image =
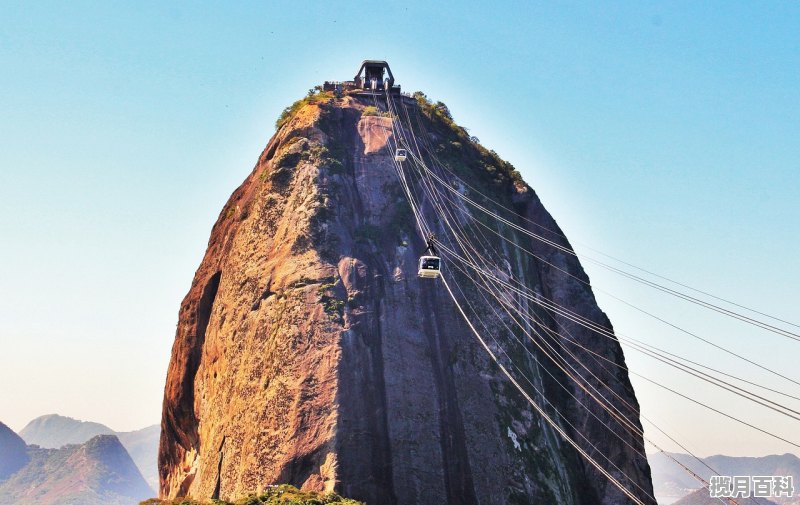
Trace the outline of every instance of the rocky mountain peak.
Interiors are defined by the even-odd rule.
[[[182,303],[166,382],[159,456],[161,496],[232,499],[280,482],[309,489],[335,492],[374,504],[627,503],[625,498],[536,416],[480,347],[439,281],[417,278],[417,259],[425,248],[395,166],[392,121],[405,121],[431,156],[458,176],[448,180],[465,195],[466,184],[515,212],[507,215],[517,226],[529,228],[531,221],[552,230],[553,240],[569,247],[554,220],[515,169],[455,124],[445,104],[431,102],[422,94],[392,96],[403,116],[389,112],[383,94],[316,92],[288,107],[252,171],[223,208],[213,228],[205,256]],[[534,347],[512,348],[523,372],[564,415],[564,428],[575,436],[580,431],[638,486],[653,494],[641,438],[618,429],[627,445],[608,436],[609,414],[578,399],[586,397]],[[502,243],[486,249],[510,276],[598,324],[611,325],[597,305],[577,259],[512,232],[508,236],[537,256],[526,256]],[[609,360],[625,364],[617,341],[599,339],[583,328],[560,324],[554,314],[541,314],[550,332],[574,340]],[[634,409],[638,405],[625,373],[595,366],[594,372]],[[490,310],[471,280],[451,267],[447,274],[462,287],[465,303]],[[447,241],[437,203],[421,197],[419,213]],[[466,224],[476,211],[463,205],[454,210]],[[497,337],[509,336],[497,321],[484,329]]]

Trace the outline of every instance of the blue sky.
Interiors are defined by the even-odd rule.
[[[287,2],[187,3],[171,2],[2,2],[0,25],[0,264],[4,265],[0,308],[0,419],[18,430],[34,416],[52,412],[103,422],[120,431],[139,428],[159,421],[163,385],[179,306],[204,251],[213,222],[226,199],[250,171],[284,107],[326,79],[350,79],[363,58],[387,59],[404,90],[420,90],[448,104],[456,120],[520,170],[579,250],[581,243],[784,318],[797,321],[800,160],[800,6],[789,2],[406,2]],[[588,264],[593,284],[797,378],[798,344],[727,321],[653,294]],[[669,395],[633,379],[645,414],[672,430],[701,454],[758,454],[790,451],[789,447],[695,409]],[[786,388],[634,313],[598,291],[598,298],[619,331]],[[630,366],[788,435],[797,427],[727,399],[627,351]]]

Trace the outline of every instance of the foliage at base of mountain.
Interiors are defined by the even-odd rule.
[[[287,484],[270,487],[266,492],[259,495],[251,495],[232,502],[220,500],[201,501],[181,499],[169,500],[150,499],[143,502],[139,505],[366,505],[362,502],[342,497],[334,493],[324,494],[302,491],[293,486]]]

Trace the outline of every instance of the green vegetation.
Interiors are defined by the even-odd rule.
[[[328,277],[323,280],[326,282],[321,283],[318,289],[318,293],[321,295],[328,290],[333,288],[338,285],[339,279],[332,277]]]
[[[433,103],[422,91],[417,91],[412,95],[425,115],[431,119],[440,121],[447,125],[459,138],[469,138],[468,133],[466,129],[458,126],[454,121],[448,107],[443,102],[439,101]]]
[[[302,158],[303,152],[299,151],[290,152],[286,150],[275,163],[276,168],[292,168],[296,167],[298,163]]]
[[[376,116],[380,115],[380,111],[374,106],[366,106],[362,112],[362,116]]]
[[[389,112],[380,110],[374,106],[366,106],[362,112],[362,116],[372,116],[389,117],[391,116]]]
[[[327,295],[322,297],[323,308],[328,315],[334,320],[338,320],[342,318],[344,314],[343,312],[344,308],[345,302],[336,298]]]
[[[455,134],[458,139],[436,145],[436,155],[447,164],[457,166],[466,164],[479,167],[486,176],[494,183],[499,184],[510,181],[516,184],[525,184],[520,174],[513,165],[501,159],[494,150],[489,150],[480,144],[477,138],[470,135],[467,129],[456,124],[447,106],[441,101],[432,102],[424,93],[417,91],[412,96],[417,102],[422,113],[432,122],[434,126],[444,138]]]
[[[316,161],[319,166],[323,166],[328,168],[331,174],[340,174],[344,172],[344,166],[341,160],[343,149],[339,144],[332,145],[332,150],[324,145],[316,143],[311,146],[308,150],[303,152],[303,159]]]
[[[339,283],[339,278],[330,277],[323,280],[326,282],[321,283],[317,291],[324,310],[329,315],[332,320],[342,320],[344,313],[344,308],[345,302],[342,300],[337,298],[333,295],[329,294]]]
[[[291,181],[294,176],[294,171],[291,169],[283,167],[285,168],[280,168],[274,171],[270,174],[269,178],[272,183],[273,189],[283,194],[288,188]]]
[[[287,189],[294,176],[294,171],[298,164],[303,158],[308,145],[307,139],[303,138],[295,138],[290,141],[287,146],[283,146],[276,158],[272,161],[274,169],[270,171],[264,169],[259,177],[262,182],[269,180],[277,191],[281,192]]]
[[[141,502],[140,505],[365,505],[364,503],[341,497],[334,493],[322,494],[302,491],[293,486],[284,484],[279,486],[272,487],[264,493],[257,495],[251,495],[232,502],[217,500],[200,501],[183,499],[165,500],[152,499]]]
[[[278,130],[283,126],[305,105],[323,103],[334,99],[333,93],[322,91],[321,87],[317,85],[317,87],[310,89],[306,97],[296,101],[290,106],[285,108],[280,115],[275,124]]]

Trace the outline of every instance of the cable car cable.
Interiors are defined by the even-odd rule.
[[[445,252],[452,255],[456,259],[472,268],[480,275],[492,276],[496,282],[514,291],[546,309],[553,310],[558,314],[600,335],[613,340],[626,341],[634,349],[652,356],[652,353],[667,352],[642,342],[636,339],[619,334],[614,334],[603,328],[598,328],[595,323],[564,307],[558,305],[542,295],[531,297],[517,288],[498,278],[489,272],[487,272],[449,248],[445,248]],[[799,412],[740,387],[717,378],[713,379],[722,382],[728,386],[771,403],[781,408],[799,415]],[[681,365],[695,372],[708,377],[714,377],[683,364]],[[641,350],[643,345],[650,346],[650,350]],[[676,360],[659,355],[663,359],[677,362]],[[673,354],[674,358],[678,356]]]
[[[796,340],[800,339],[800,335],[722,307],[661,285],[599,261],[586,255],[580,255],[587,261],[627,277],[632,280],[643,283],[661,291],[717,312],[767,330]],[[562,246],[546,238],[536,234],[509,221],[457,191],[444,181],[436,174],[432,173],[430,168],[422,161],[420,165],[422,170],[428,171],[434,178],[457,196],[483,212],[508,225],[514,227],[523,233],[546,243],[568,254],[579,256],[571,247]],[[795,326],[799,326],[775,317],[767,316],[773,319]],[[444,169],[457,178],[459,177],[448,169]],[[429,152],[432,158],[436,159],[435,154]],[[744,307],[759,314],[761,312]],[[524,216],[518,216],[528,221]]]
[[[585,285],[614,299],[637,311],[646,315],[687,335],[701,341],[763,370],[800,386],[800,382],[732,351],[674,324],[623,299],[601,288],[592,285],[587,281],[550,262],[505,236],[492,229],[469,213],[463,213],[478,225],[483,227],[515,247],[541,262]],[[794,399],[800,400],[800,398],[734,376],[728,375],[737,379]],[[444,196],[449,201],[453,203],[449,197]],[[720,373],[725,374],[724,372],[718,371]]]
[[[498,361],[497,357],[477,331],[469,320],[461,306],[456,299],[446,280],[446,276],[440,276],[442,282],[454,303],[468,325],[482,346],[502,372],[517,389],[529,403],[550,426],[561,435],[561,437],[583,456],[583,458],[602,474],[616,487],[638,505],[647,505],[628,489],[624,486],[612,475],[598,463],[582,448],[546,413],[542,407],[538,405],[512,375],[503,364]]]
[[[797,324],[718,296],[708,292],[674,280],[668,277],[638,266],[624,260],[620,259],[584,244],[579,244],[583,247],[611,259],[653,276],[729,304],[795,327],[800,328],[800,324]],[[465,186],[477,193],[484,199],[505,210],[517,217],[532,224],[537,227],[560,238],[562,238],[568,241],[567,237],[562,232],[553,230],[522,215],[485,194],[470,184],[453,171],[446,167],[446,165],[439,163],[449,174]],[[404,103],[402,104],[409,122],[410,122],[410,117]],[[578,255],[573,248],[570,248],[573,254]],[[460,197],[466,198],[466,195],[460,195]],[[417,117],[420,112],[416,109]],[[422,121],[417,121],[420,125]]]
[[[602,473],[612,480],[612,483],[616,483],[617,487],[632,499],[633,499],[638,503],[642,503],[637,498],[624,487],[616,481],[616,479],[609,473],[593,460],[591,458],[584,450],[575,444],[575,442],[570,439],[562,429],[549,418],[544,411],[540,409],[524,391],[515,380],[513,377],[508,374],[507,369],[506,371],[507,375],[518,388],[533,404],[540,412],[540,414],[541,414],[545,415],[555,429],[560,432],[560,434],[566,438],[581,454],[588,458],[591,463]],[[410,191],[406,194],[409,198],[409,200],[414,200],[412,199],[414,198],[410,196]],[[628,477],[634,484],[638,486],[638,484],[634,481]],[[416,205],[411,208],[416,212]],[[591,445],[593,444],[587,440],[587,442]],[[539,392],[542,397],[545,398],[541,393],[542,392]],[[488,350],[488,347],[484,346],[484,348]],[[406,185],[406,189],[408,190],[408,188]],[[418,222],[422,220],[418,219]],[[565,419],[565,421],[569,422],[569,421]],[[403,183],[405,186],[405,181]],[[452,297],[452,293],[451,291],[451,295]],[[495,356],[495,360],[496,362],[496,358]],[[612,464],[613,466],[613,462],[611,462]],[[531,385],[533,386],[532,382]],[[574,426],[573,429],[575,429]],[[462,313],[463,315],[463,310]]]
[[[796,341],[800,341],[800,334],[789,331],[744,315],[664,286],[649,280],[604,263],[589,257],[583,256],[585,260],[660,291],[677,297],[719,313]],[[578,256],[575,252],[568,248],[532,232],[498,215],[489,209],[465,197],[459,192],[452,188],[436,174],[427,167],[423,167],[428,173],[442,185],[474,207],[507,225],[529,236],[570,255]]]
[[[779,440],[783,441],[800,448],[800,444],[793,442],[775,434],[732,416],[707,405],[700,401],[687,396],[657,382],[647,378],[629,369],[629,373],[639,376],[648,381],[689,400],[697,404],[705,407],[722,415],[770,436]],[[464,261],[451,251],[447,249],[443,249],[449,258],[451,256],[455,259]]]
[[[697,478],[703,482],[704,482],[702,478],[700,478],[694,474],[687,468],[684,465],[677,461],[674,462],[680,465],[678,466],[681,466],[687,471],[691,474],[692,474]],[[672,437],[668,437],[672,440],[677,443],[678,442],[673,440]],[[659,431],[664,431],[659,429]],[[675,459],[673,458],[669,457],[672,459]],[[406,196],[410,196],[410,193],[409,195]],[[708,484],[706,483],[705,483],[706,485]],[[689,450],[688,452],[690,452]],[[666,436],[666,433],[665,434]],[[735,504],[735,501],[734,502]]]

